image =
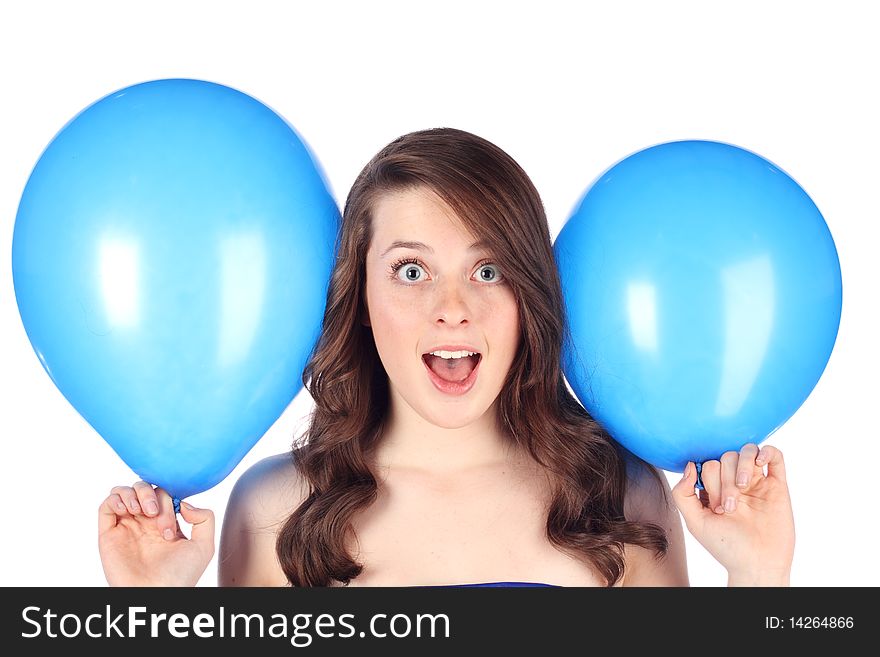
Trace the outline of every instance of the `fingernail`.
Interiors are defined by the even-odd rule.
[[[125,512],[126,508],[124,504],[120,502],[119,501],[116,505],[116,507],[118,512]]]
[[[181,502],[181,505],[188,509],[189,510],[193,510],[194,508],[193,506],[186,502]]]
[[[735,498],[731,496],[726,498],[724,505],[724,510],[728,513],[734,513],[736,506],[736,502]]]
[[[748,473],[744,472],[737,473],[736,482],[737,487],[745,487],[748,485],[750,477]]]
[[[766,456],[765,452],[762,450],[760,450],[756,458],[756,462],[760,465],[763,465],[765,460]]]
[[[716,514],[722,514],[724,513],[724,509],[723,507],[719,505],[714,510]]]
[[[173,536],[173,533],[171,529],[167,528],[163,531],[163,535],[166,540],[172,540]]]
[[[158,508],[156,502],[148,501],[145,505],[146,512],[150,515],[154,515],[158,512]]]
[[[131,501],[130,503],[130,507],[133,512],[137,512],[140,508],[137,502],[135,501]]]

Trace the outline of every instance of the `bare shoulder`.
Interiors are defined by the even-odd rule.
[[[218,581],[221,586],[273,586],[286,585],[287,581],[280,566],[275,549],[277,535],[289,516],[307,496],[307,485],[295,466],[290,452],[265,458],[250,467],[236,482],[225,511],[220,543]]]
[[[634,545],[626,545],[626,571],[623,586],[688,586],[688,581],[683,529],[679,513],[673,499],[670,486],[663,471],[636,459],[627,461],[627,491],[624,503],[624,512],[627,520],[657,525],[665,531],[668,543],[667,555],[659,558],[650,550]]]
[[[627,459],[627,491],[624,503],[625,514],[628,520],[660,524],[669,513],[669,509],[675,510],[670,488],[663,472],[651,465],[634,459]]]
[[[252,516],[252,521],[271,523],[278,520],[282,514],[284,519],[304,500],[307,493],[305,482],[295,466],[291,452],[288,452],[267,457],[256,463],[243,473],[234,486],[230,503],[236,502],[243,506]]]

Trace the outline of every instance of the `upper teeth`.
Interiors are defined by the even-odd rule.
[[[440,357],[446,359],[461,358],[476,355],[478,352],[460,351],[447,351],[439,350],[441,351],[428,352],[432,355]]]

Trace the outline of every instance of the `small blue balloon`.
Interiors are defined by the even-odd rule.
[[[135,85],[108,95],[82,111],[59,132],[40,157],[23,192],[15,222],[12,259],[16,299],[25,330],[43,366],[65,397],[141,478],[181,498],[206,490],[223,479],[281,414],[302,387],[302,371],[320,330],[340,213],[317,164],[298,134],[284,119],[254,98],[225,86],[197,80],[169,79]]]
[[[569,384],[585,408],[621,445],[661,469],[682,472],[688,460],[699,463],[764,440],[796,412],[818,382],[833,349],[840,320],[842,287],[839,261],[832,237],[819,210],[800,186],[774,164],[742,148],[710,141],[681,141],[658,145],[633,154],[607,170],[592,184],[554,242],[554,250],[561,276],[572,339],[565,349],[563,367]]]

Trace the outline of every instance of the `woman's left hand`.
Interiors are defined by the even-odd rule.
[[[728,585],[788,586],[795,541],[794,523],[782,452],[767,444],[760,449],[751,442],[739,451],[728,451],[719,459],[702,463],[701,477],[704,488],[698,497],[695,492],[696,470],[694,463],[688,462],[682,479],[673,489],[673,496],[689,531],[728,570]]]

